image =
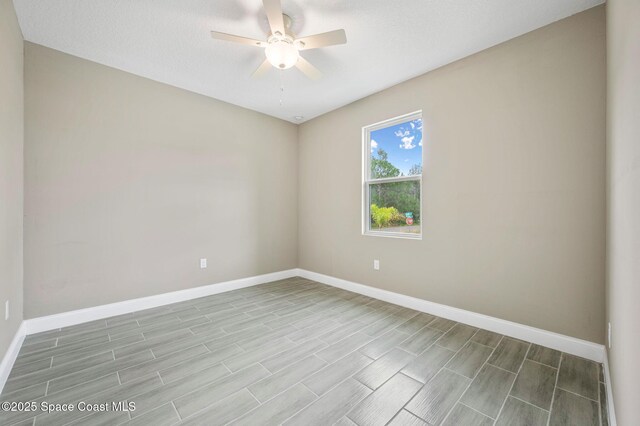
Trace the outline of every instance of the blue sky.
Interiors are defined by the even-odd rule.
[[[377,150],[380,148],[387,152],[389,161],[405,175],[408,175],[409,168],[416,164],[422,164],[422,119],[417,119],[370,132],[372,157],[377,158]]]

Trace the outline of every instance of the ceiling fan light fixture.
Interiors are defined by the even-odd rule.
[[[299,51],[313,49],[342,44],[347,42],[345,30],[341,29],[299,38],[291,31],[292,25],[292,18],[282,12],[281,0],[262,0],[265,12],[271,33],[266,42],[254,39],[216,31],[211,31],[211,36],[216,39],[265,48],[265,58],[259,67],[253,72],[252,77],[257,78],[265,74],[272,66],[281,70],[289,69],[295,66],[307,77],[314,80],[321,78],[322,73],[304,58],[300,55]]]
[[[293,67],[297,63],[299,56],[298,50],[294,45],[292,41],[285,38],[279,38],[273,37],[269,41],[269,43],[265,50],[265,54],[268,61],[275,67],[279,69],[287,69]]]

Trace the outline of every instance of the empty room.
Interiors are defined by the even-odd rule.
[[[640,0],[92,0],[0,0],[0,426],[86,425],[591,426],[640,426],[640,89]]]

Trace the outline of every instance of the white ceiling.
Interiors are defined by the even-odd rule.
[[[300,116],[307,120],[413,77],[550,23],[600,4],[601,0],[283,0],[283,10],[294,19],[293,31],[301,36],[342,28],[346,31],[349,44],[302,52],[303,56],[323,72],[325,77],[318,81],[310,81],[296,69],[282,71],[272,70],[263,78],[254,81],[250,76],[264,59],[263,49],[210,39],[209,30],[215,30],[266,40],[268,24],[259,0],[14,0],[20,24],[26,40],[90,60],[293,122]]]

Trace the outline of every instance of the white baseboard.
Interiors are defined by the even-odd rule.
[[[297,276],[297,269],[292,269],[213,284],[151,296],[103,305],[25,320],[25,330],[27,335],[47,331],[91,321],[151,308],[225,292]]]
[[[7,380],[21,347],[26,334],[25,333],[25,325],[23,320],[16,332],[0,364],[0,393],[1,393]]]
[[[605,350],[603,345],[528,326],[521,324],[421,299],[341,279],[302,269],[298,269],[299,276],[326,284],[416,310],[445,318],[523,340],[602,363],[604,359]]]
[[[609,426],[617,426],[617,423],[615,414],[613,394],[610,372],[608,357],[608,353],[605,349],[603,366],[604,370],[605,387],[607,394],[607,407],[609,419]]]

